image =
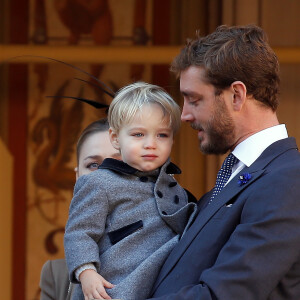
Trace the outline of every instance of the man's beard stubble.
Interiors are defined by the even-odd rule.
[[[216,98],[216,103],[214,112],[212,116],[207,123],[202,126],[198,123],[192,123],[191,127],[196,130],[204,130],[208,140],[205,144],[199,137],[199,146],[201,151],[205,154],[223,154],[227,152],[231,148],[234,143],[234,134],[235,130],[233,120],[229,114],[228,110],[224,103],[220,99]]]

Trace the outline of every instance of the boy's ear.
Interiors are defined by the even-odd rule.
[[[110,141],[112,145],[116,150],[120,150],[119,140],[118,139],[118,135],[116,131],[112,128],[110,126],[109,131],[109,135]]]

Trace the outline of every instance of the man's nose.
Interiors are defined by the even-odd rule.
[[[184,104],[182,109],[181,120],[184,122],[191,122],[193,120],[193,116],[191,111],[190,108],[188,108],[187,104]]]

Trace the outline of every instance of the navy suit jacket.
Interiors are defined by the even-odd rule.
[[[161,270],[153,289],[153,299],[175,300],[201,300],[215,299],[228,300],[254,300],[279,299],[300,300],[300,156],[294,138],[288,138],[276,142],[269,146],[251,166],[245,168],[225,186],[219,195],[214,198],[213,202],[200,211],[195,221],[169,256]],[[241,186],[238,182],[240,174],[251,173],[251,179]],[[211,192],[200,198],[200,205],[208,201]]]

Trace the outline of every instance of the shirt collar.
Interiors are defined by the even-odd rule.
[[[277,141],[288,137],[286,126],[284,124],[280,124],[263,130],[256,133],[252,135],[242,142],[236,146],[236,147],[232,152],[240,161],[248,167],[259,157],[264,150],[272,144]]]

